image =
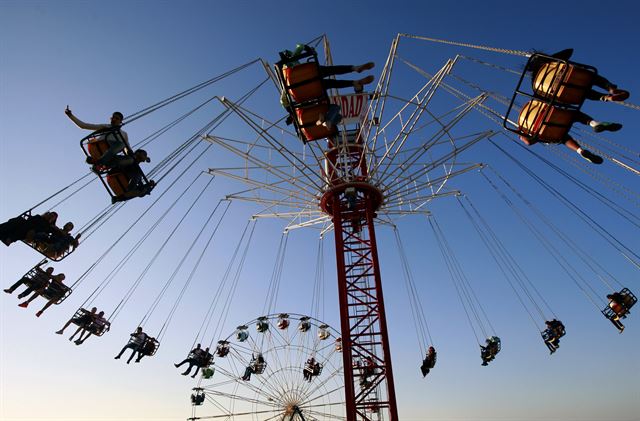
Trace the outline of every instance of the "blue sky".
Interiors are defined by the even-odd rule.
[[[575,48],[574,60],[595,65],[600,72],[631,92],[630,102],[637,103],[638,5],[622,0],[608,11],[600,1],[539,2],[535,5],[500,1],[433,4],[418,1],[314,2],[154,2],[2,1],[0,11],[0,220],[10,219],[87,172],[78,142],[86,134],[69,122],[62,111],[67,104],[83,121],[105,122],[115,109],[128,115],[195,84],[257,58],[275,62],[278,51],[326,33],[336,64],[375,61],[377,78],[393,39],[398,32],[517,50]],[[626,320],[627,330],[621,335],[606,321],[477,173],[455,179],[453,185],[469,195],[568,328],[557,355],[551,356],[453,197],[430,204],[502,341],[504,350],[489,367],[481,367],[478,349],[427,222],[417,216],[397,222],[439,354],[438,365],[425,381],[418,373],[420,357],[391,230],[380,227],[378,234],[401,419],[420,420],[637,420],[640,370],[636,352],[640,343],[635,313]],[[97,419],[186,419],[190,414],[189,394],[194,382],[179,375],[171,365],[186,355],[248,218],[260,209],[248,203],[234,203],[205,261],[186,294],[156,356],[132,367],[112,359],[140,320],[219,198],[243,187],[217,178],[205,195],[207,202],[196,208],[115,322],[111,332],[78,348],[54,333],[84,301],[164,208],[151,212],[67,301],[35,319],[38,300],[27,309],[18,308],[15,294],[0,296],[0,418],[10,420]],[[638,293],[637,270],[488,143],[481,143],[460,157],[467,162],[485,162],[504,175],[623,284]],[[257,225],[235,300],[220,329],[222,337],[232,333],[235,326],[260,316],[284,223],[261,220]],[[310,313],[317,244],[316,230],[291,233],[277,311]],[[638,252],[638,231],[505,138],[496,137],[497,142],[604,225],[617,238]],[[595,182],[588,164],[575,166],[541,145],[531,148],[604,194],[624,203],[637,216],[637,177],[607,161],[594,175],[608,186]],[[85,241],[77,252],[55,267],[76,280],[157,196],[129,202],[117,218]],[[400,52],[434,72],[448,58],[460,53],[519,70],[525,64],[519,57],[403,39]],[[638,111],[613,104],[589,103],[583,109],[599,119],[623,122],[624,130],[607,138],[637,153]],[[58,208],[61,222],[71,220],[82,226],[109,202],[106,194],[96,182]],[[148,245],[94,302],[107,311],[115,307],[157,249]],[[0,248],[0,278],[6,288],[38,261],[41,255],[21,244]],[[214,104],[148,148],[154,164],[222,109]],[[141,139],[206,98],[204,93],[197,99],[154,114],[126,128],[132,141]],[[459,75],[508,96],[515,77],[463,62]],[[325,321],[338,328],[333,247],[328,240],[325,245]],[[208,93],[236,98],[265,77],[256,65],[247,72],[216,86]],[[247,105],[267,116],[283,115],[272,87]],[[150,242],[157,246],[196,196],[191,189]],[[157,332],[177,292],[173,288],[145,327]],[[227,165],[222,150],[204,153],[196,169]],[[469,133],[497,128],[477,113],[464,122]],[[243,136],[249,132],[238,122],[231,121],[217,132],[222,136]],[[415,76],[395,83],[407,89],[424,82]],[[582,270],[580,262],[564,247],[561,253]],[[625,191],[634,200],[626,201],[613,191]],[[592,282],[598,292],[607,293],[600,282]],[[202,176],[193,187],[202,188],[207,180]],[[183,283],[187,275],[179,273],[176,283]]]

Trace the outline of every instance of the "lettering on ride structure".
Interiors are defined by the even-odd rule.
[[[335,104],[341,107],[342,123],[345,124],[358,124],[363,120],[368,108],[368,93],[360,93],[358,94],[341,95],[331,96],[330,99],[331,103]]]

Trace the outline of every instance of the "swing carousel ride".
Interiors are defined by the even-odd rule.
[[[529,257],[556,265],[559,274],[621,333],[637,299],[626,279],[616,273],[622,265],[638,270],[640,257],[628,243],[640,225],[636,209],[640,201],[633,182],[640,172],[637,150],[600,132],[620,130],[618,125],[589,118],[590,100],[601,94],[608,106],[637,112],[627,93],[599,75],[597,68],[562,57],[399,34],[392,43],[385,63],[334,67],[327,37],[317,38],[293,51],[283,50],[274,63],[256,59],[125,117],[124,126],[132,134],[139,119],[157,116],[158,128],[131,147],[118,124],[97,129],[79,142],[92,171],[10,221],[14,227],[26,226],[23,237],[14,237],[45,257],[20,279],[33,294],[24,307],[37,298],[44,306],[36,315],[78,294],[88,295],[70,319],[81,345],[88,337],[133,331],[126,345],[139,359],[156,355],[185,295],[207,260],[230,215],[250,206],[252,214],[236,241],[224,241],[231,253],[185,361],[185,375],[199,376],[191,396],[193,411],[189,419],[266,420],[399,420],[387,315],[396,310],[385,305],[384,259],[380,259],[379,238],[398,253],[420,355],[415,365],[425,378],[436,367],[436,351],[422,299],[429,293],[414,277],[399,226],[408,221],[430,231],[479,348],[482,366],[499,357],[503,342],[491,320],[497,316],[486,308],[468,274],[475,266],[457,257],[455,236],[475,236],[483,249],[482,259],[491,263],[534,326],[541,341],[553,355],[560,347],[560,340],[569,331],[551,306],[549,284],[538,283],[521,262]],[[229,320],[258,222],[266,219],[280,221],[281,235],[270,279],[257,279],[256,284],[267,285],[262,312],[242,305],[242,320]],[[311,308],[300,314],[278,302],[289,237],[310,230],[318,235],[315,281],[299,280],[310,291]],[[105,203],[73,237],[69,230],[51,229],[51,213],[90,189],[106,189]],[[47,264],[73,258],[77,246],[97,238],[108,245],[75,279],[55,279]],[[324,247],[333,238],[337,284],[336,315],[324,312]],[[525,256],[514,248],[525,236],[505,238],[504,225],[491,220],[496,208],[506,209],[532,241]],[[593,258],[594,250],[570,232],[576,225],[557,220],[558,209],[588,233],[590,240],[619,260],[615,269]],[[140,289],[153,290],[144,280],[161,259],[176,267],[144,302],[138,302]],[[118,316],[133,303],[139,309],[149,306],[137,326],[124,326]],[[175,147],[182,125],[200,118],[204,109],[209,118]],[[460,212],[457,224],[472,227],[466,234],[441,222],[454,207]],[[443,44],[458,51],[437,63],[427,52]],[[115,165],[102,158],[113,144],[121,144],[119,163]],[[109,289],[124,290],[111,311],[103,298]],[[195,212],[199,215],[198,230],[188,237],[181,232]],[[230,78],[242,93],[220,93],[215,87]],[[222,182],[224,192],[211,207],[212,186]],[[169,257],[165,252],[170,244],[181,244]],[[147,172],[147,150],[155,163]],[[447,204],[442,214],[434,211],[438,203]],[[127,207],[142,206],[134,213],[127,213]],[[210,119],[213,106],[221,111]],[[325,317],[340,324],[331,327]],[[119,282],[126,272],[128,283]]]

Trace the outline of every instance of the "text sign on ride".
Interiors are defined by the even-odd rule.
[[[355,94],[331,96],[330,99],[331,103],[335,104],[341,107],[342,123],[345,124],[355,124],[359,123],[363,120],[368,108],[368,93],[361,93],[359,94]]]

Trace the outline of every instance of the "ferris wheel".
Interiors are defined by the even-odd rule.
[[[194,407],[192,419],[265,420],[344,420],[344,383],[342,375],[341,350],[339,333],[319,320],[303,315],[280,313],[260,317],[237,327],[236,331],[218,342],[213,369],[214,373],[206,374],[192,396]]]

